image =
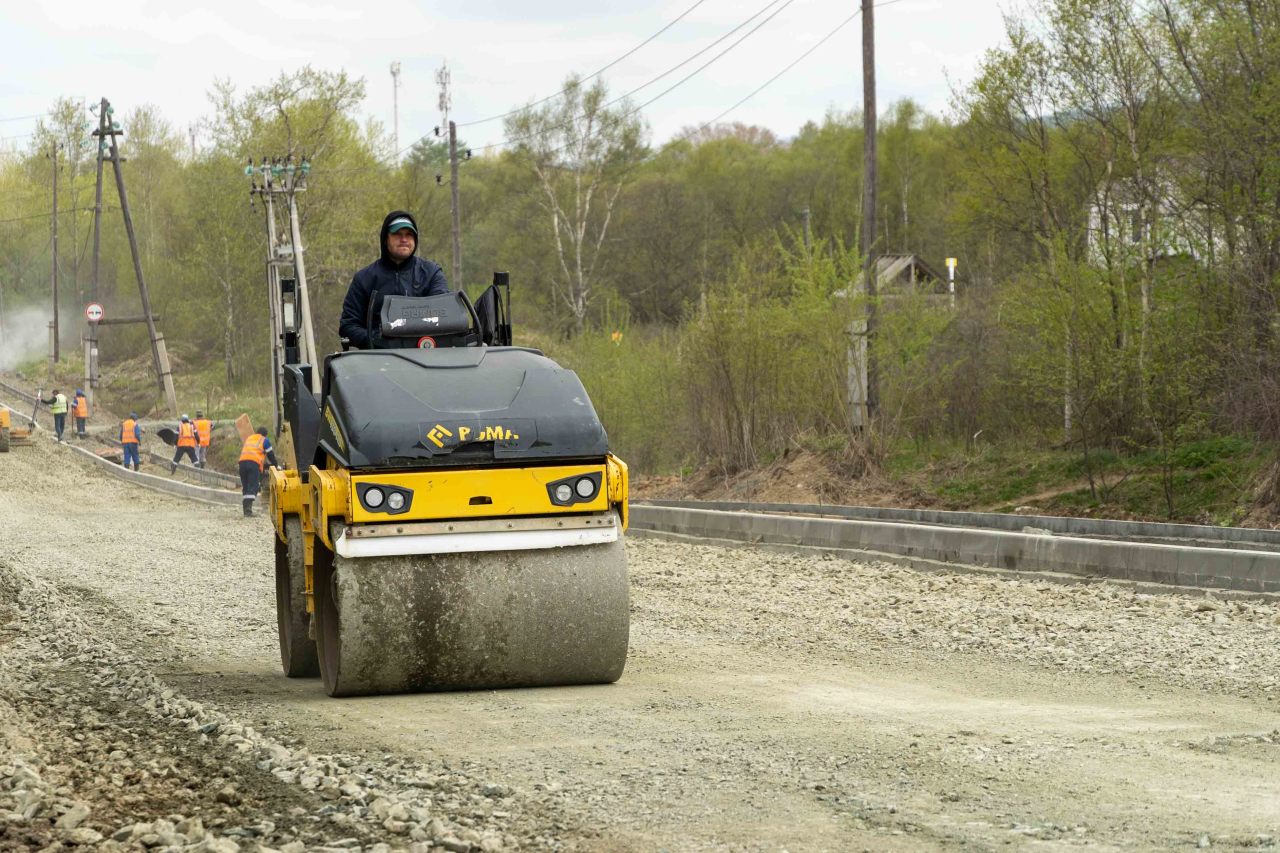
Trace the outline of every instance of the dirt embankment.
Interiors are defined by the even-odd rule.
[[[686,477],[674,475],[634,475],[631,482],[633,496],[639,499],[752,501],[786,503],[806,503],[933,508],[939,503],[914,485],[895,481],[877,472],[851,469],[829,455],[805,450],[790,451],[774,462],[761,468],[726,476],[705,468]]]

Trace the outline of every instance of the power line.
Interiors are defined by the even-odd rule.
[[[701,131],[706,129],[771,85],[815,51],[861,14],[860,8],[837,25],[817,42],[764,83],[734,104],[694,130],[687,132],[682,136],[686,139]],[[623,118],[633,114],[662,96],[665,92],[626,113]],[[583,140],[575,140],[549,153],[554,154],[565,151]],[[902,2],[902,0],[883,0],[883,2],[875,4],[875,8]]]
[[[702,55],[736,33],[777,4],[780,0],[770,0],[762,8],[708,45],[650,80],[605,104],[604,108],[614,105],[660,80]],[[782,5],[773,11],[768,17],[735,43],[711,60],[713,62],[726,53],[774,17],[795,0],[785,0]],[[533,137],[529,136],[510,138],[477,148],[468,149],[473,152],[487,150]],[[564,94],[569,89],[565,89],[555,95],[530,105],[509,111],[503,117],[510,116]],[[425,134],[409,146],[409,148],[426,138]],[[396,158],[407,148],[395,154]]]
[[[0,118],[0,123],[26,120],[42,118],[52,114],[48,113],[41,113],[31,115]]]
[[[718,115],[691,131],[686,132],[682,137],[687,138],[709,127],[766,89],[814,52],[860,15],[860,7],[850,16],[842,21],[819,40],[765,82]],[[626,113],[623,117],[629,116],[651,104],[699,72],[695,71],[667,90]],[[873,5],[875,9],[900,3],[904,0],[884,0]],[[370,171],[370,167],[358,167],[354,169],[328,170],[343,172],[363,172]],[[549,153],[554,154],[568,149],[581,140],[576,140]],[[503,143],[496,143],[485,147],[470,149],[474,152],[494,147]],[[767,9],[778,1],[774,0],[764,8]],[[759,12],[747,19],[748,22],[758,16]]]
[[[829,32],[821,39],[764,83],[722,112],[702,125],[682,135],[686,139],[710,127],[732,112],[769,86],[814,52],[860,15],[862,9],[858,9]],[[902,0],[887,0],[877,6],[891,5]]]
[[[599,76],[628,58],[660,36],[703,4],[707,0],[698,0],[694,4],[653,34],[624,54],[591,74],[581,78],[580,82],[585,82]],[[569,89],[563,89],[556,93],[533,102],[525,107],[514,109],[499,115],[491,116],[487,118],[465,122],[456,123],[459,128],[472,126],[506,118],[530,107],[537,106],[564,95]]]
[[[731,51],[764,26],[795,1],[786,0],[784,2],[742,36],[687,75],[657,95],[623,114],[623,118],[633,115],[681,86]],[[670,74],[705,53],[710,49],[743,28],[766,11],[777,4],[778,0],[771,0],[766,6],[706,47],[644,84],[606,103],[602,108],[613,106]],[[540,134],[527,135],[509,138],[470,150],[474,151],[484,151],[514,142],[523,142]],[[563,129],[582,116],[576,116],[568,122],[553,126],[550,130]]]
[[[53,211],[47,211],[43,213],[5,219],[0,219],[0,224],[10,223],[42,218],[47,218],[53,216]],[[92,207],[85,207],[81,208],[63,208],[58,211],[59,216],[65,213],[91,212],[95,209]],[[109,206],[104,205],[104,211]]]

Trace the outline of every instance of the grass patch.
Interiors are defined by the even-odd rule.
[[[967,449],[958,444],[909,444],[895,449],[885,461],[885,472],[892,478],[914,487],[926,500],[952,509],[988,509],[1008,512],[1027,504],[1046,514],[1101,516],[1216,524],[1238,524],[1249,510],[1250,488],[1261,470],[1275,459],[1275,447],[1236,436],[1218,436],[1180,446],[1166,457],[1153,449],[1127,455],[1110,450],[1092,451],[1087,462],[1079,451],[1046,449],[1015,445]]]

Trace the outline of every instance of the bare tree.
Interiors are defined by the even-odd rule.
[[[644,123],[625,99],[607,101],[607,89],[600,80],[585,89],[576,77],[568,78],[561,98],[539,109],[529,107],[506,120],[507,135],[516,145],[516,154],[533,169],[543,193],[541,204],[550,220],[560,272],[555,292],[568,308],[575,333],[583,331],[600,269],[602,249],[616,206],[631,169],[643,154]]]

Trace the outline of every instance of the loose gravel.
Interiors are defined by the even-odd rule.
[[[628,670],[617,686],[338,701],[325,699],[316,682],[289,682],[278,675],[269,524],[226,509],[170,499],[104,478],[85,461],[43,441],[0,458],[0,849],[210,850],[721,850],[1065,849],[1271,849],[1280,833],[1280,611],[1274,601],[1150,594],[1107,583],[1070,585],[947,573],[920,573],[889,565],[631,538],[633,635]]]
[[[1204,689],[1223,694],[1272,700],[1280,696],[1280,605],[1276,601],[1144,593],[1113,583],[1063,584],[1038,579],[1013,580],[954,573],[924,573],[884,563],[859,563],[828,556],[809,557],[755,550],[668,543],[650,539],[633,543],[633,558],[662,568],[632,579],[662,604],[644,616],[658,623],[687,630],[691,625],[747,644],[784,651],[799,643],[838,654],[878,654],[899,647],[944,657],[957,653],[1017,662],[1069,673],[1134,676],[1170,686]]]

